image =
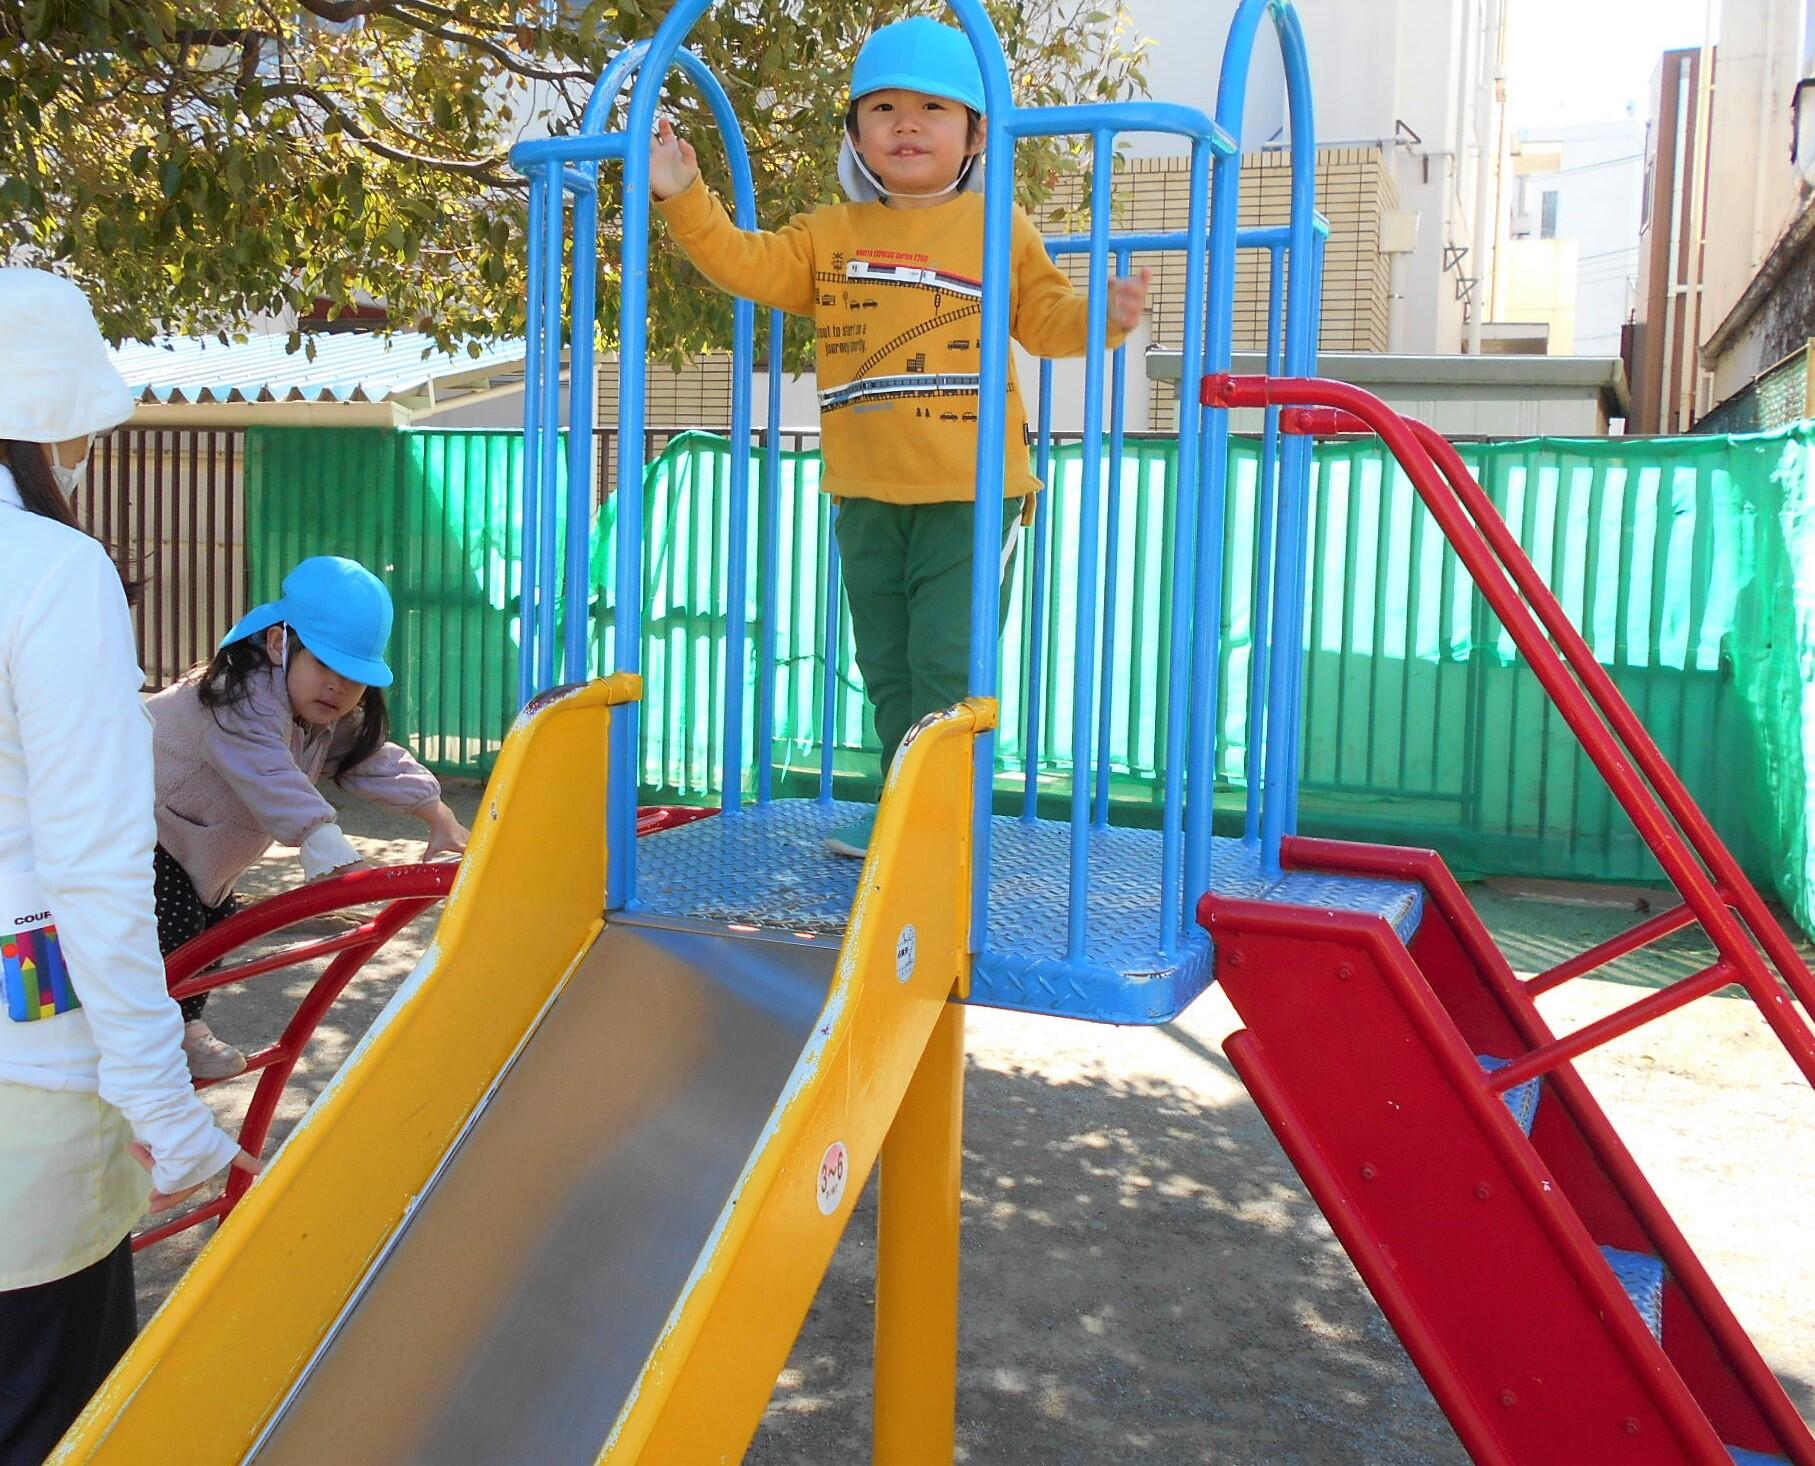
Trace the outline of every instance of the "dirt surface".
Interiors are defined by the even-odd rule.
[[[1304,1466],[1449,1466],[1467,1459],[1220,1051],[1236,1019],[1215,989],[1177,1023],[1156,1029],[1120,1029],[970,1010],[958,1456],[965,1462],[1065,1466],[1128,1462],[1300,1463]],[[1580,1068],[1804,1414],[1815,1415],[1815,1271],[1804,1200],[1815,1177],[1815,1100],[1747,1002],[1722,997],[1698,1003],[1581,1061]],[[868,1458],[874,1240],[874,1191],[864,1197],[800,1338],[748,1460],[760,1466],[845,1463]],[[1534,972],[1638,920],[1633,908],[1523,897],[1476,885],[1469,893],[1517,969]],[[411,967],[427,931],[424,921],[368,965],[324,1023],[278,1118],[281,1139]],[[1600,978],[1577,980],[1542,1001],[1553,1026],[1567,1030],[1706,963],[1706,948],[1679,936]],[[275,1035],[306,983],[284,974],[220,996],[209,1011],[217,1031],[244,1046]],[[353,802],[345,824],[355,840],[376,859],[414,859],[421,837],[408,822]],[[193,1231],[140,1257],[140,1308],[147,1317],[200,1244]],[[261,865],[241,890],[265,895],[297,880],[292,855]],[[213,1103],[235,1119],[249,1085],[213,1090]],[[477,791],[454,791],[450,800],[470,814]]]

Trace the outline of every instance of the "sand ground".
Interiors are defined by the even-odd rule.
[[[1410,1466],[1467,1459],[1227,1062],[1220,1045],[1237,1023],[1216,989],[1171,1026],[1119,1029],[970,1009],[959,1444],[963,1462],[1071,1466],[1126,1462]],[[1704,1000],[1589,1057],[1579,1066],[1805,1416],[1815,1416],[1815,1250],[1805,1216],[1815,1174],[1815,1098],[1745,1000]],[[749,1461],[835,1465],[867,1458],[873,1288],[874,1190],[861,1203],[781,1380]],[[1630,905],[1539,899],[1478,885],[1470,893],[1517,969],[1536,971],[1638,919]],[[282,1139],[412,966],[433,921],[422,919],[368,965],[322,1024],[283,1103],[273,1141]],[[1706,961],[1704,947],[1681,936],[1599,978],[1579,980],[1543,1000],[1554,1026],[1568,1029]],[[273,1038],[306,988],[307,975],[279,974],[218,996],[209,1014],[218,1032],[248,1047]],[[355,841],[376,859],[416,859],[420,837],[409,823],[352,800],[345,821]],[[147,1318],[205,1238],[192,1231],[150,1250],[139,1261],[140,1314]],[[293,857],[282,852],[248,875],[244,895],[271,894],[298,879]],[[224,1118],[237,1119],[251,1086],[234,1083],[209,1094]],[[470,814],[479,792],[455,789],[450,800]]]

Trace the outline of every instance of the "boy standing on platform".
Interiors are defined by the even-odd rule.
[[[824,489],[838,501],[836,528],[859,665],[880,735],[884,775],[899,744],[918,718],[962,700],[968,690],[984,228],[981,157],[988,132],[981,74],[964,33],[927,17],[884,26],[865,43],[854,70],[838,172],[850,202],[820,207],[774,231],[740,231],[700,180],[694,151],[664,120],[651,150],[651,187],[671,231],[701,272],[730,293],[816,320]],[[1027,350],[1044,358],[1080,355],[1088,348],[1087,303],[1048,257],[1036,225],[1017,208],[1011,250],[1010,331]],[[1007,570],[1018,522],[1031,517],[1040,484],[1028,465],[1026,415],[1010,363],[1002,492],[1016,505],[1004,514],[1003,570]],[[1145,272],[1110,284],[1108,345],[1113,348],[1139,320],[1150,278]],[[873,817],[830,835],[832,850],[858,858],[866,853]]]

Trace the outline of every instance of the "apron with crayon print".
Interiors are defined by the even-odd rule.
[[[34,1022],[74,1010],[81,1005],[72,985],[53,918],[31,873],[0,874],[0,979],[7,1019],[16,1022]]]

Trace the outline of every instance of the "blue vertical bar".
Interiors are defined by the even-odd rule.
[[[620,264],[618,447],[616,502],[614,644],[616,671],[641,676],[643,648],[643,487],[646,452],[646,367],[648,306],[649,206],[648,148],[632,146],[624,154]],[[636,903],[636,818],[641,707],[634,701],[613,708],[608,789],[608,908],[627,909]],[[676,5],[647,56],[633,92],[625,131],[632,139],[652,134],[660,79],[653,68],[667,64],[658,44],[689,8],[698,11],[696,3]]]
[[[758,805],[773,799],[773,759],[777,663],[781,480],[782,355],[784,340],[783,312],[772,309],[769,318],[769,376],[759,538],[759,631],[757,685],[755,716],[756,794]]]
[[[556,657],[556,604],[559,581],[558,543],[560,439],[560,399],[559,384],[564,296],[561,283],[562,239],[565,216],[565,197],[561,164],[553,161],[545,165],[547,204],[543,213],[544,245],[548,274],[542,295],[545,369],[549,386],[542,399],[541,488],[538,498],[538,593],[536,650],[538,688],[554,686]]]
[[[1299,792],[1302,769],[1304,683],[1303,658],[1301,654],[1299,675],[1294,679],[1289,724],[1291,751],[1286,767],[1287,783],[1283,814],[1283,833],[1297,833]],[[1308,358],[1294,375],[1316,376],[1317,372],[1317,323],[1320,318],[1326,236],[1320,232],[1313,235],[1310,295]],[[1301,598],[1309,541],[1310,480],[1313,466],[1314,442],[1306,438],[1301,481],[1298,490],[1299,509],[1299,585]],[[1298,640],[1302,651],[1303,638],[1301,629]],[[1302,627],[1302,607],[1298,616]]]
[[[1052,477],[1052,419],[1054,388],[1054,369],[1052,360],[1044,358],[1040,361],[1037,454],[1037,474],[1044,487],[1044,503],[1036,505],[1033,529],[1026,634],[1028,671],[1023,740],[1025,767],[1023,821],[1037,821],[1046,656],[1045,615],[1051,514],[1055,512]]]
[[[1280,840],[1290,825],[1300,741],[1297,727],[1304,668],[1304,600],[1311,441],[1302,435],[1291,435],[1281,443],[1278,530],[1267,717],[1269,733],[1266,747],[1260,852],[1264,872],[1280,871]],[[1292,197],[1288,231],[1289,267],[1283,368],[1287,377],[1314,373],[1319,306],[1316,260],[1315,137],[1308,60],[1297,15],[1289,6],[1270,9],[1279,38],[1287,81],[1292,157]]]
[[[1189,683],[1192,708],[1188,743],[1184,872],[1185,900],[1192,905],[1209,889],[1215,784],[1214,767],[1219,692],[1224,523],[1228,469],[1229,415],[1225,409],[1211,409],[1202,415],[1200,478],[1204,486],[1197,503],[1196,557]],[[1241,156],[1224,154],[1216,160],[1209,225],[1211,240],[1209,287],[1212,304],[1206,342],[1206,370],[1212,374],[1230,370],[1233,356],[1233,317]]]
[[[734,309],[731,447],[729,483],[730,500],[727,545],[728,559],[724,686],[724,725],[721,780],[722,806],[727,811],[741,808],[743,800],[744,714],[748,653],[749,484],[752,402],[754,307],[748,300],[738,300]]]
[[[593,494],[597,259],[598,237],[598,200],[596,188],[577,190],[574,207],[573,310],[569,405],[566,543],[564,678],[570,682],[582,682],[588,677],[589,593]],[[596,181],[597,167],[588,170]]]
[[[998,628],[1009,359],[1010,260],[1015,190],[1016,113],[1003,49],[980,0],[949,0],[976,54],[984,84],[986,112],[991,121],[991,144],[985,155],[985,216],[979,374],[979,413],[974,522],[969,689],[972,696],[994,698],[997,691]],[[987,944],[992,863],[990,823],[993,811],[995,731],[985,729],[976,740],[973,778],[972,895],[969,949],[980,953]]]
[[[548,194],[547,170],[538,169],[531,176],[528,214],[524,450],[523,454],[522,527],[520,547],[518,705],[526,704],[536,693],[537,539],[542,463],[540,448],[543,394],[549,390],[545,378],[542,301],[545,277],[542,225]]]
[[[829,803],[833,796],[835,717],[839,693],[839,663],[841,623],[840,588],[840,557],[836,533],[836,511],[833,507],[827,535],[826,596],[822,636],[824,655],[821,725],[821,755],[819,803]]]
[[[1091,748],[1099,597],[1098,572],[1099,532],[1103,501],[1103,396],[1109,272],[1108,237],[1111,225],[1114,133],[1099,130],[1093,134],[1091,224],[1082,470],[1078,540],[1072,735],[1073,755],[1067,954],[1072,962],[1084,961],[1088,922]]]
[[[1245,769],[1246,793],[1244,840],[1251,844],[1259,840],[1262,798],[1263,747],[1268,736],[1268,662],[1271,627],[1280,412],[1275,405],[1266,408],[1260,471],[1256,489],[1256,544],[1250,600],[1250,658]],[[1269,295],[1266,370],[1276,377],[1283,372],[1284,251],[1281,245],[1269,246]]]
[[[1211,150],[1200,141],[1192,149],[1187,236],[1186,296],[1180,382],[1172,605],[1165,610],[1172,619],[1167,674],[1170,689],[1165,745],[1159,945],[1164,951],[1175,951],[1182,941],[1187,914],[1183,882],[1183,822],[1190,643],[1197,598],[1194,593],[1201,423],[1205,414],[1196,385],[1205,368],[1208,206]],[[1218,309],[1229,309],[1229,298],[1225,296]]]
[[[619,452],[616,634],[617,670],[640,675],[642,669],[643,549],[643,482],[646,463],[646,410],[650,188],[648,139],[654,134],[656,109],[670,63],[678,63],[708,101],[729,155],[740,227],[753,227],[754,208],[747,153],[735,113],[722,87],[698,58],[680,49],[681,41],[713,0],[676,0],[648,47],[620,73],[616,61],[608,74],[621,80],[635,64],[637,75],[624,126],[619,332]],[[636,905],[636,826],[641,709],[637,702],[614,708],[608,802],[607,905],[614,910]]]
[[[1115,644],[1125,437],[1126,343],[1115,348],[1112,360],[1110,445],[1107,502],[1107,525],[1104,550],[1101,679],[1099,693],[1094,824],[1106,828],[1109,820],[1114,689]],[[1130,270],[1130,253],[1126,250],[1116,251],[1116,277],[1126,278]]]

